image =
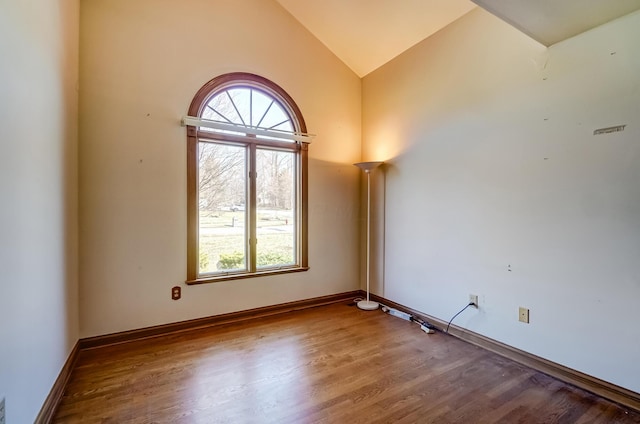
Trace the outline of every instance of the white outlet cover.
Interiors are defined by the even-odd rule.
[[[479,299],[478,295],[470,294],[469,297],[469,303],[474,303],[474,304],[476,308],[479,307]]]

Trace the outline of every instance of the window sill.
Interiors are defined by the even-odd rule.
[[[211,283],[222,282],[226,281],[250,278],[270,276],[298,272],[304,272],[309,270],[309,267],[294,267],[296,268],[291,268],[272,270],[259,271],[254,273],[236,274],[232,274],[216,276],[208,276],[186,281],[184,282],[188,285],[193,285]]]

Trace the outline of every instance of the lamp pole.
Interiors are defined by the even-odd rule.
[[[357,303],[358,308],[365,310],[375,310],[379,307],[378,303],[370,300],[370,227],[371,223],[370,214],[371,210],[370,199],[370,179],[371,171],[384,163],[382,162],[360,162],[360,163],[353,164],[358,167],[366,173],[367,177],[367,224],[366,247],[366,278],[367,298]]]

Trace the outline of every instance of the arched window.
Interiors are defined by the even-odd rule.
[[[201,88],[192,101],[187,119],[188,221],[187,283],[191,284],[307,270],[307,246],[306,203],[307,145],[304,141],[306,130],[304,119],[294,101],[282,88],[260,76],[244,73],[231,73],[214,78]]]

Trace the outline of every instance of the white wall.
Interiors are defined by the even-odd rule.
[[[81,337],[92,336],[358,289],[358,171],[351,164],[360,159],[361,80],[273,0],[89,0],[81,3],[80,186]],[[184,287],[182,300],[171,301],[169,288],[186,280],[186,132],[179,124],[198,88],[215,76],[235,70],[259,74],[282,86],[299,105],[310,132],[319,134],[310,148],[309,225],[309,272]]]
[[[546,49],[479,8],[363,79],[363,159],[386,160],[384,285],[387,298],[447,321],[467,303],[470,292],[480,295],[480,310],[468,310],[454,321],[459,326],[640,393],[640,330],[637,315],[640,293],[640,19],[638,12]],[[627,123],[625,132],[594,137],[594,129]],[[531,324],[518,323],[518,306],[531,308]]]
[[[0,2],[0,309],[0,397],[6,397],[7,422],[12,424],[33,422],[78,337],[77,254],[77,103],[79,2],[71,0],[4,1]]]

